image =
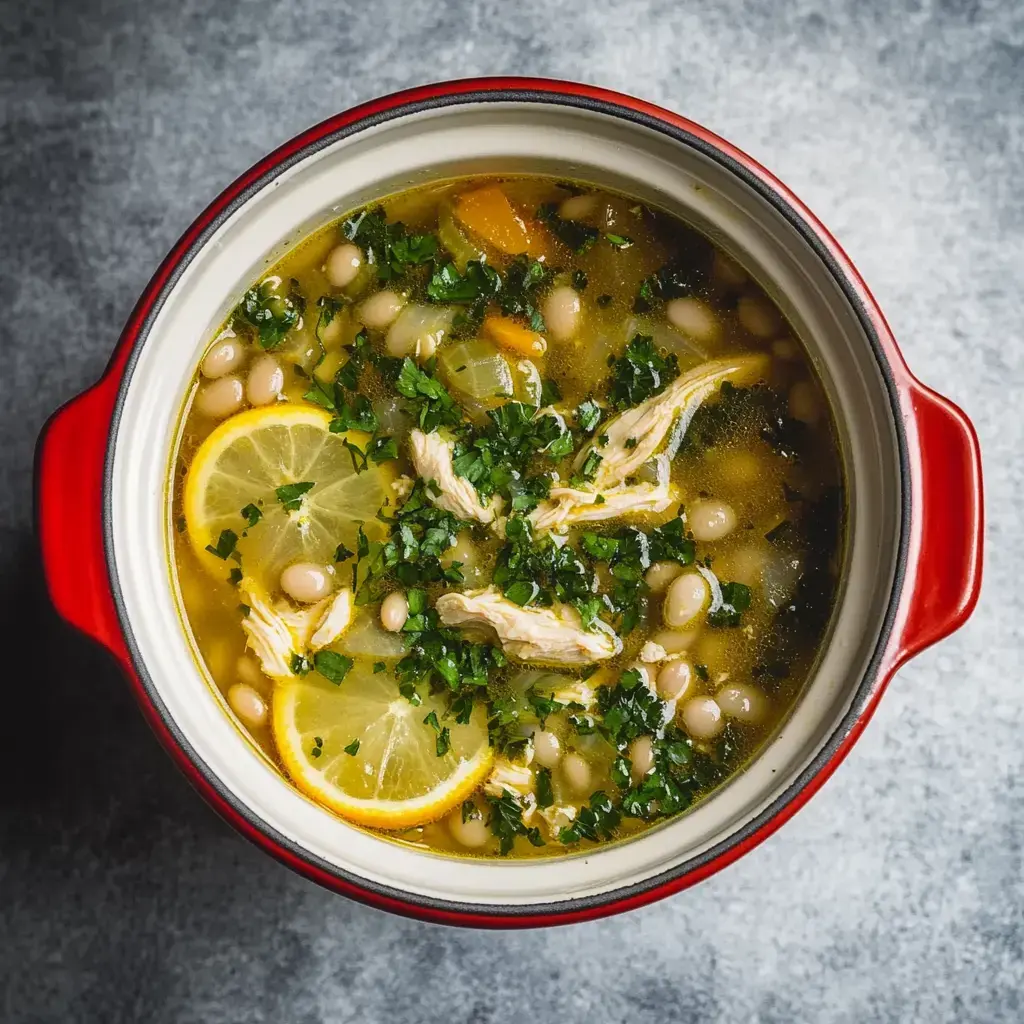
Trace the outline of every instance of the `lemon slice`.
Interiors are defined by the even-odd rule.
[[[388,672],[374,673],[368,665],[358,663],[339,686],[312,675],[278,684],[273,695],[273,732],[280,758],[295,784],[307,794],[347,819],[363,825],[393,830],[435,821],[469,797],[490,769],[493,757],[488,741],[485,709],[478,705],[465,726],[443,716],[447,704],[443,696],[429,696],[417,707],[400,695],[396,679]],[[438,757],[438,731],[424,720],[432,713],[450,735],[450,747]]]
[[[358,527],[363,522],[367,535],[379,540],[385,529],[375,516],[386,500],[393,499],[391,484],[397,474],[391,461],[357,472],[347,442],[363,450],[370,437],[355,430],[339,435],[329,432],[330,414],[311,405],[283,403],[238,413],[220,424],[203,442],[192,459],[184,491],[184,512],[189,539],[200,560],[215,574],[224,575],[226,562],[207,552],[207,545],[216,547],[223,530],[234,531],[245,572],[273,590],[283,567],[295,561],[331,562],[340,542],[354,551]],[[312,484],[286,506],[278,487]],[[241,510],[250,504],[260,511],[259,521],[249,528]]]

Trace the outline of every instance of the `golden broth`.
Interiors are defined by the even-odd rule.
[[[437,745],[439,759],[442,744],[473,736],[449,704],[461,693],[491,725],[485,769],[471,790],[384,830],[387,836],[448,853],[531,856],[569,852],[635,833],[700,800],[744,766],[789,711],[806,680],[829,622],[842,537],[842,473],[829,409],[803,349],[765,293],[722,253],[677,219],[619,195],[540,178],[473,178],[412,190],[380,203],[389,223],[404,222],[404,235],[361,234],[354,216],[322,228],[276,264],[211,342],[184,418],[172,487],[173,556],[183,607],[199,652],[214,682],[254,741],[304,792],[359,824],[381,824],[323,795],[321,765],[358,788],[357,772],[387,774],[373,759],[374,727],[344,757],[333,739],[301,733],[301,715],[325,714],[332,736],[348,737],[330,709],[339,694],[363,687],[402,727],[389,733]],[[384,516],[394,517],[418,471],[410,456],[410,400],[396,390],[397,357],[407,356],[446,386],[462,419],[439,434],[459,455],[487,434],[491,411],[512,400],[560,412],[571,453],[555,461],[536,448],[507,467],[569,479],[574,455],[599,441],[619,413],[664,394],[671,378],[709,362],[748,354],[764,356],[764,372],[755,386],[717,387],[692,415],[662,480],[653,461],[620,485],[669,487],[674,499],[664,508],[573,526],[564,534],[602,600],[595,613],[622,639],[618,654],[586,666],[509,658],[488,668],[487,685],[448,687],[436,672],[402,697],[442,702],[434,724],[387,698],[384,688],[428,631],[389,633],[376,624],[389,591],[423,590],[430,610],[441,595],[486,587],[513,550],[547,550],[541,529],[520,549],[497,528],[479,522],[459,531],[458,545],[413,574],[463,562],[464,584],[430,578],[410,589],[391,571],[358,580],[373,557],[360,554],[350,526],[337,537],[353,556],[324,566],[331,597],[357,581],[355,630],[388,654],[348,655],[344,633],[324,649],[354,662],[338,685],[319,673],[315,652],[292,651],[292,674],[271,678],[242,625],[254,613],[239,594],[268,565],[259,592],[285,615],[311,606],[282,593],[276,563],[259,552],[274,513],[280,530],[302,530],[303,496],[285,517],[269,491],[252,524],[239,503],[234,548],[205,553],[184,495],[195,460],[214,432],[250,405],[270,411],[364,398],[378,421],[374,442],[354,433],[358,464],[388,492]],[[684,627],[669,629],[664,621],[665,583],[683,573],[705,580],[712,603]],[[406,310],[422,308],[425,327],[405,338],[365,324],[384,322],[386,291],[397,291]],[[688,685],[678,703],[665,702],[661,676],[648,687],[629,673],[643,654],[652,677],[674,663]],[[680,509],[690,509],[670,557],[651,570],[644,556],[624,557],[635,546],[665,545],[656,531],[679,523]],[[546,339],[546,352],[529,358],[498,343],[490,319],[507,300],[503,318],[515,344],[529,344],[530,331]],[[474,255],[498,272],[502,291],[487,299],[467,300]],[[469,397],[462,376],[493,365],[507,392],[501,397],[482,386]],[[333,389],[361,336],[367,355],[355,389]],[[637,335],[647,338],[665,369],[623,357]],[[587,702],[543,702],[583,682]],[[579,410],[595,400],[603,419],[589,434]],[[594,557],[586,547],[611,539],[623,559]],[[501,650],[492,630],[475,631],[464,642]],[[370,462],[366,453],[389,437],[396,457]],[[369,514],[366,532],[382,542],[392,527]],[[539,284],[515,291],[516,268],[533,270]],[[498,588],[521,599],[530,580],[515,577]],[[345,223],[363,258],[358,268],[348,258]],[[452,314],[446,328],[430,331],[430,316]],[[381,279],[382,258],[394,260],[396,276]],[[295,737],[282,723],[294,703]],[[410,754],[406,774],[421,771]]]

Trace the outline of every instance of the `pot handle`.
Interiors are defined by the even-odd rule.
[[[36,499],[35,518],[47,585],[54,607],[64,619],[109,650],[125,667],[131,664],[112,597],[105,555],[103,519],[103,488],[107,440],[118,387],[117,375],[110,375],[57,411],[42,429],[36,452]]]
[[[952,633],[964,623],[976,606],[981,584],[984,522],[981,457],[978,439],[970,420],[955,404],[914,379],[907,392],[910,414],[905,420],[912,452],[916,433],[918,467],[912,467],[912,531],[908,565],[911,573],[909,597],[904,603],[891,654],[893,670],[924,649]]]

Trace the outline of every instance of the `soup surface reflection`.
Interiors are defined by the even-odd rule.
[[[184,611],[199,651],[233,716],[295,787],[339,816],[408,843],[476,856],[536,856],[575,851],[626,836],[691,807],[743,767],[792,706],[815,660],[831,615],[842,542],[842,476],[830,410],[802,347],[775,305],[738,265],[683,222],[621,195],[539,177],[452,181],[399,194],[316,232],[254,284],[205,350],[188,399],[172,487],[173,555]]]

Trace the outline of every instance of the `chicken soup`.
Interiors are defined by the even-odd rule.
[[[842,547],[843,479],[831,413],[806,353],[777,307],[736,262],[679,219],[615,193],[546,178],[456,180],[396,195],[316,232],[253,284],[205,349],[187,400],[171,490],[173,558],[184,614],[199,655],[235,720],[297,789],[342,818],[419,847],[478,856],[542,856],[575,851],[626,837],[693,806],[744,768],[800,696],[830,622]]]

